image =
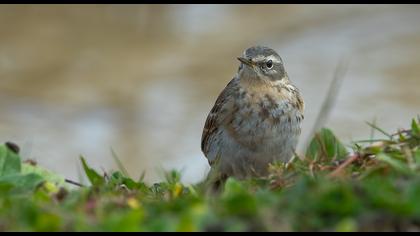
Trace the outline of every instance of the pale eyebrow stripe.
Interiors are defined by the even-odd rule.
[[[272,60],[274,62],[282,62],[278,60],[279,59],[274,56],[270,56],[266,57],[263,55],[259,55],[254,59],[257,61],[265,61]]]
[[[277,58],[274,56],[272,55],[267,57],[268,60],[272,60],[274,62],[281,63],[281,61]]]

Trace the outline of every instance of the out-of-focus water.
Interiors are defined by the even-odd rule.
[[[306,103],[305,119],[299,152],[307,139],[340,59],[350,58],[348,68],[327,124],[344,142],[369,137],[371,130],[364,122],[375,120],[379,126],[392,132],[399,127],[407,127],[411,118],[419,115],[420,101],[420,7],[415,5],[220,5],[155,5],[21,6],[0,6],[0,141],[14,141],[21,145],[23,157],[36,159],[41,165],[63,174],[67,178],[78,179],[79,155],[84,155],[95,168],[116,169],[110,150],[114,150],[133,177],[138,177],[146,169],[146,181],[158,181],[161,177],[161,169],[175,168],[183,171],[185,182],[195,182],[204,177],[209,167],[200,150],[200,138],[205,119],[217,96],[237,70],[238,63],[235,58],[251,45],[264,44],[277,50],[282,57],[291,80],[301,89]]]

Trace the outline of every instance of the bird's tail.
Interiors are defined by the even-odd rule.
[[[218,167],[217,163],[213,164],[209,172],[205,181],[206,189],[210,190],[213,193],[220,193],[223,188],[224,184],[229,176],[225,174],[222,173]]]

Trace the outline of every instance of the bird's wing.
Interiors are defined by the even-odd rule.
[[[233,102],[232,96],[234,95],[235,91],[238,87],[238,80],[236,76],[235,78],[231,80],[220,94],[217,99],[206,120],[202,135],[201,142],[201,149],[202,151],[208,159],[211,165],[213,157],[209,157],[208,155],[210,148],[210,139],[216,134],[218,130],[226,119],[230,114],[229,112],[220,112],[223,110],[229,110],[229,106],[232,106],[232,100]]]

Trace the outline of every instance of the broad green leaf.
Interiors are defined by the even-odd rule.
[[[319,160],[322,155],[323,151],[319,141],[317,140],[316,135],[311,141],[309,146],[306,151],[306,157],[315,160]]]
[[[1,146],[0,144],[0,177],[3,176],[20,173],[21,169],[21,164],[19,155],[15,153],[6,146],[6,145],[2,144]]]
[[[340,159],[345,158],[348,152],[344,146],[335,136],[332,131],[326,128],[324,128],[317,132],[314,137],[311,141],[309,147],[306,152],[306,156],[314,160],[326,158],[328,160],[335,158]]]
[[[39,175],[34,173],[24,175],[20,174],[14,174],[0,177],[0,185],[8,184],[12,184],[13,186],[13,190],[11,191],[18,192],[27,192],[35,190],[36,187],[44,181],[43,177]]]
[[[26,174],[33,173],[37,174],[43,177],[46,181],[54,183],[58,185],[62,186],[66,185],[65,180],[63,177],[40,166],[38,165],[33,165],[26,163],[22,163],[22,174]]]
[[[84,158],[82,156],[80,157],[85,173],[92,185],[97,186],[98,186],[104,183],[104,178],[100,175],[93,169],[88,166]]]

